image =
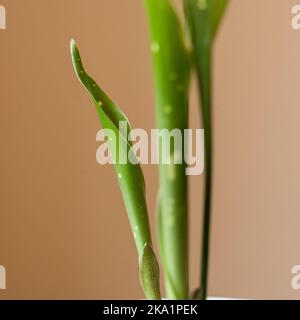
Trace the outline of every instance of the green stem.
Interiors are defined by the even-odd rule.
[[[203,124],[205,132],[205,178],[204,201],[204,210],[202,236],[201,268],[200,291],[200,299],[205,300],[207,296],[207,292],[209,257],[210,230],[211,214],[212,181],[212,163],[213,159],[212,148],[213,135],[212,128],[212,112],[211,108],[212,104],[211,81],[211,50],[209,46],[206,49],[202,51],[202,56],[201,63],[198,63],[198,75],[200,87],[199,91],[201,95],[202,112]]]
[[[193,47],[194,59],[198,78],[199,92],[201,103],[201,109],[204,132],[205,160],[205,176],[204,199],[204,211],[202,229],[202,234],[200,268],[200,287],[198,299],[205,300],[207,296],[208,279],[209,251],[211,212],[212,182],[212,116],[211,112],[212,104],[212,83],[211,79],[212,75],[211,68],[212,70],[211,49],[212,45],[211,36],[211,23],[212,1],[207,1],[205,6],[199,7],[198,1],[194,0],[185,0],[185,5],[186,17],[189,25]]]
[[[197,71],[202,116],[205,138],[205,179],[204,202],[204,212],[202,234],[202,248],[200,264],[200,289],[199,298],[204,301],[207,296],[209,260],[210,227],[211,217],[212,182],[213,166],[213,144],[212,113],[212,50],[214,39],[217,33],[226,8],[228,4],[228,0],[184,0],[186,17],[190,31],[193,48],[194,58]]]
[[[154,77],[156,98],[156,120],[158,129],[166,129],[170,132],[174,129],[179,129],[183,138],[184,130],[188,128],[188,95],[190,68],[189,55],[184,42],[182,26],[174,9],[169,0],[144,0],[148,17],[151,41],[152,45]],[[186,172],[186,163],[174,164],[173,160],[180,154],[184,159],[182,150],[177,150],[172,142],[171,147],[171,164],[160,164],[159,171],[160,180],[159,213],[158,220],[160,253],[164,271],[166,292],[167,299],[187,299],[189,288],[188,282],[189,278],[188,271],[188,186]]]

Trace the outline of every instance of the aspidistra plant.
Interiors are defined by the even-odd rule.
[[[179,130],[183,137],[184,130],[188,128],[188,101],[191,65],[195,65],[198,77],[203,124],[205,132],[205,191],[200,283],[200,292],[193,298],[206,299],[207,291],[209,240],[211,202],[212,160],[212,87],[211,75],[212,70],[212,49],[214,40],[227,4],[228,0],[183,0],[190,37],[192,50],[187,49],[183,26],[170,0],[143,0],[147,12],[153,62],[157,127],[168,131]],[[131,127],[125,115],[85,71],[76,43],[71,40],[71,52],[74,70],[81,83],[88,91],[94,102],[102,128],[112,130],[116,139],[108,138],[108,144],[115,167],[121,191],[138,252],[141,284],[147,299],[160,299],[159,267],[153,250],[145,194],[145,184],[142,171],[137,160],[124,163],[119,158],[129,155],[132,145],[130,135]],[[166,297],[170,299],[189,299],[188,206],[188,184],[186,172],[187,167],[183,150],[171,140],[170,151],[170,163],[160,163],[159,168],[160,183],[159,187],[157,213],[158,240],[160,255],[164,273]],[[126,130],[122,131],[119,127],[120,122],[125,123]],[[163,153],[160,143],[159,154]],[[134,153],[130,155],[131,159],[135,157]]]

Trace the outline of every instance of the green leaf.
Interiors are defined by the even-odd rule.
[[[212,14],[212,37],[214,40],[218,31],[222,20],[225,13],[227,7],[229,3],[229,0],[215,0],[213,1]]]
[[[202,238],[201,269],[200,274],[200,299],[205,300],[207,295],[208,268],[209,254],[209,243],[210,231],[211,209],[212,185],[212,168],[213,156],[212,152],[213,148],[212,111],[212,49],[216,34],[218,30],[227,5],[229,0],[184,0],[186,19],[187,20],[192,42],[194,60],[197,72],[199,87],[199,91],[201,102],[202,120],[205,133],[205,181],[204,212]]]
[[[200,46],[200,44],[205,47],[212,45],[214,41],[229,2],[229,0],[184,0],[185,11],[187,20],[192,34],[193,44],[194,45]]]
[[[151,45],[154,75],[156,111],[156,121],[158,129],[167,129],[171,131],[176,128],[180,130],[183,136],[184,129],[188,129],[188,97],[190,81],[190,54],[186,46],[182,25],[174,8],[169,0],[144,0],[147,13]],[[159,244],[165,278],[166,294],[168,299],[187,299],[189,290],[188,259],[188,216],[186,163],[178,165],[170,164],[161,164],[159,169],[160,181],[160,229]],[[171,148],[171,159],[182,150],[176,150],[172,143]]]
[[[160,300],[159,273],[159,267],[155,256],[151,246],[149,244],[145,244],[143,252],[140,261],[140,280],[145,292],[147,292],[147,299],[152,300]]]
[[[145,194],[145,185],[143,173],[139,164],[133,164],[129,161],[123,164],[119,161],[127,157],[130,150],[131,144],[128,138],[131,128],[128,120],[121,110],[111,100],[90,76],[86,72],[83,66],[81,57],[77,45],[73,39],[71,42],[71,53],[73,65],[76,74],[81,83],[89,92],[95,105],[100,121],[104,129],[109,129],[114,132],[116,139],[112,141],[108,141],[109,149],[112,154],[119,183],[123,198],[134,237],[139,257],[143,256],[145,246],[151,246],[151,236]],[[119,125],[120,120],[125,124],[124,130],[120,130]],[[156,260],[155,255],[151,262]],[[134,158],[134,153],[130,155]],[[112,145],[116,142],[116,146]],[[146,296],[149,293],[145,292]],[[146,267],[151,268],[151,266]]]

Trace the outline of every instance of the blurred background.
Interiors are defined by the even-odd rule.
[[[69,41],[72,36],[77,40],[88,70],[128,116],[135,128],[154,129],[153,87],[146,18],[141,0],[126,1],[122,0],[0,0],[7,10],[7,30],[0,30],[0,242],[0,264],[7,269],[7,290],[0,290],[0,299],[134,299],[143,297],[138,278],[137,257],[127,218],[115,175],[112,166],[98,166],[95,157],[97,146],[96,133],[100,128],[94,108],[88,96],[75,77],[70,63]],[[291,288],[291,268],[300,263],[300,202],[299,191],[300,169],[299,127],[300,111],[299,104],[300,32],[291,28],[291,8],[300,1],[286,0],[232,0],[215,45],[214,96],[215,167],[209,291],[209,295],[262,299],[299,299],[300,292]],[[203,176],[190,178],[191,219],[190,271],[191,287],[195,288],[198,282]],[[143,167],[147,185],[147,196],[152,225],[155,229],[155,203],[158,183],[156,166]],[[190,110],[192,129],[200,126],[196,87],[193,79]]]

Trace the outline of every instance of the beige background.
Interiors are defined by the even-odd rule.
[[[0,263],[7,268],[7,291],[0,291],[0,299],[17,298],[73,298],[90,299],[113,298],[142,298],[137,275],[137,258],[126,215],[112,167],[97,165],[95,159],[96,143],[95,136],[99,126],[95,111],[88,96],[80,86],[72,71],[69,55],[69,40],[72,36],[78,41],[88,69],[126,113],[135,127],[150,129],[154,124],[151,64],[144,11],[140,0],[0,0],[7,10],[7,31],[0,30],[0,99],[1,103],[0,130]],[[300,32],[290,29],[291,7],[298,1],[286,0],[232,0],[230,7],[215,47],[215,178],[210,276],[210,294],[256,298],[300,298],[300,292],[291,289],[291,266],[300,263],[300,231],[299,162],[300,110],[299,106]],[[197,285],[198,271],[202,177],[192,177],[191,182],[191,244],[191,280],[193,288]],[[147,183],[149,207],[153,223],[157,181],[157,168],[148,165],[144,169]],[[197,98],[193,89],[191,104],[192,127],[199,126]]]

